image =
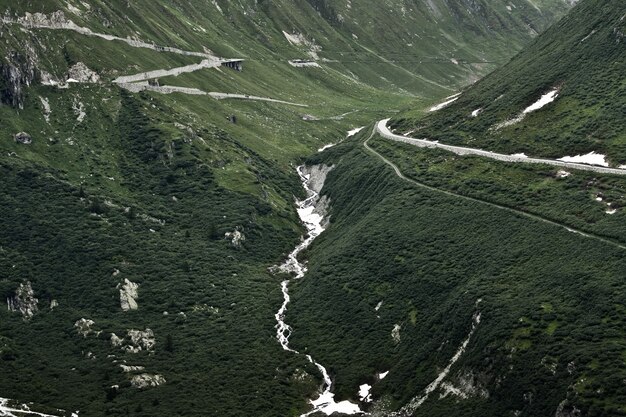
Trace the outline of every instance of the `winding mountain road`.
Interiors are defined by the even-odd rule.
[[[592,171],[605,174],[626,175],[626,169],[613,168],[554,160],[549,159],[526,157],[518,155],[509,155],[496,153],[479,149],[449,145],[423,139],[419,139],[411,138],[395,134],[388,129],[387,124],[390,119],[380,120],[376,125],[375,131],[385,138],[395,141],[409,144],[414,146],[426,148],[440,148],[459,155],[475,155],[506,162],[524,163],[543,164],[579,170]]]
[[[482,204],[520,216],[561,228],[578,235],[605,243],[626,251],[626,245],[619,243],[608,238],[585,232],[561,223],[533,214],[520,210],[477,198],[430,186],[406,177],[396,165],[377,151],[370,147],[368,143],[382,128],[391,135],[403,139],[409,139],[404,137],[392,134],[386,127],[387,119],[376,124],[368,138],[363,142],[363,146],[371,153],[379,158],[386,164],[390,166],[398,177],[419,187],[450,196]],[[415,145],[422,147],[433,147],[458,148],[447,145],[435,146],[440,144],[428,141],[412,139],[418,143],[424,142],[431,145]],[[573,164],[556,161],[568,166],[573,165],[577,166],[582,164]],[[463,153],[463,155],[470,154],[482,155],[480,153]],[[401,142],[414,144],[416,143],[399,140]],[[588,168],[602,168],[600,167],[584,166]],[[512,161],[515,162],[527,162],[525,161]],[[386,134],[381,136],[388,138]],[[471,148],[459,148],[461,149],[469,149]]]

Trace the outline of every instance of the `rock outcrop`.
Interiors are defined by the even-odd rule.
[[[134,283],[125,278],[122,284],[118,285],[120,294],[120,303],[122,310],[127,311],[132,310],[136,310],[138,307],[137,301],[138,295],[138,290],[139,284]]]
[[[20,284],[15,291],[15,296],[7,298],[7,306],[9,311],[21,313],[25,321],[30,320],[38,310],[38,299],[34,297],[34,292],[30,280]]]
[[[100,80],[100,76],[94,71],[89,68],[82,62],[78,62],[68,69],[67,80],[69,82],[73,81],[81,83],[98,83]]]
[[[391,336],[394,342],[397,344],[400,342],[401,338],[400,334],[401,328],[402,327],[398,324],[395,324],[394,327],[391,332]]]
[[[136,375],[132,377],[131,381],[131,385],[135,388],[142,389],[150,387],[156,387],[165,384],[166,382],[165,378],[161,375],[155,374],[151,374],[143,373],[145,374]]]
[[[319,165],[303,166],[301,171],[303,175],[307,177],[307,185],[314,191],[319,194],[326,180],[327,176],[334,168],[334,166],[329,166],[321,164]]]
[[[15,142],[22,144],[29,145],[30,143],[31,145],[33,140],[31,135],[25,132],[20,132],[16,134],[15,133],[14,138]]]
[[[239,248],[245,240],[246,239],[244,233],[242,232],[242,228],[238,227],[232,232],[228,232],[224,234],[226,239],[230,239],[231,241],[232,246]]]
[[[85,339],[89,334],[93,333],[97,333],[92,329],[92,327],[95,323],[94,321],[89,319],[81,318],[75,322],[74,326],[79,334],[83,336]]]
[[[117,347],[122,346],[123,342],[123,338],[118,337],[115,333],[111,333],[110,339],[112,347]]]
[[[142,371],[146,368],[143,366],[132,366],[121,364],[119,365],[123,372],[128,373],[133,372],[137,372]]]
[[[128,330],[128,336],[129,342],[122,348],[130,353],[137,353],[143,350],[146,351],[153,351],[156,344],[155,336],[152,330],[147,327],[144,331],[131,329],[132,330]]]
[[[9,105],[13,107],[23,109],[24,107],[24,88],[29,86],[39,80],[40,74],[37,68],[37,60],[35,56],[28,53],[28,48],[23,52],[13,52],[7,57],[5,62],[0,64],[0,103]]]
[[[481,398],[485,399],[489,398],[489,393],[485,387],[486,382],[489,378],[483,374],[477,374],[471,370],[459,371],[450,382],[445,382],[441,385],[442,393],[440,394],[440,398],[444,398],[451,394],[462,399],[477,398]]]

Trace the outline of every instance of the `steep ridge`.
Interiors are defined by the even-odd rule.
[[[597,0],[587,0],[579,3],[568,16],[543,34],[506,65],[462,93],[458,99],[445,108],[422,116],[422,109],[408,112],[392,121],[392,125],[399,133],[436,140],[449,144],[475,147],[508,154],[523,153],[529,156],[581,160],[588,160],[617,167],[626,164],[626,154],[623,147],[626,128],[623,75],[626,71],[626,9],[623,3]]]

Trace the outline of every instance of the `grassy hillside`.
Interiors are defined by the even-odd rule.
[[[376,139],[371,145],[398,164],[406,175],[437,188],[517,208],[528,193],[537,192],[540,199],[535,210],[566,226],[548,224],[484,204],[416,186],[399,178],[379,158],[364,150],[361,143],[368,133],[329,150],[311,161],[335,165],[324,190],[333,202],[331,227],[317,240],[309,253],[310,274],[294,288],[293,321],[295,330],[293,346],[334,367],[338,394],[351,399],[360,384],[371,383],[376,401],[372,406],[373,415],[387,415],[421,394],[448,363],[469,332],[474,314],[480,311],[482,319],[465,352],[442,383],[413,415],[418,416],[509,416],[565,415],[577,408],[585,416],[615,416],[625,414],[623,380],[626,375],[623,321],[626,264],[623,260],[623,248],[573,233],[565,228],[579,226],[574,214],[548,208],[543,199],[571,207],[588,198],[588,190],[576,188],[592,179],[584,173],[574,173],[574,183],[549,180],[544,168],[494,166],[477,158],[443,160],[443,156],[429,150],[406,157],[415,150]],[[595,232],[616,232],[624,242],[623,220],[602,214],[607,219],[588,227]],[[474,189],[457,177],[474,170],[476,181],[493,184],[491,190]],[[621,193],[626,187],[623,178],[608,179]],[[394,341],[392,330],[399,325],[399,341]],[[423,173],[424,162],[437,167]],[[457,395],[446,390],[445,386],[456,388]],[[390,372],[382,381],[376,375]],[[506,188],[496,186],[506,178]]]
[[[0,299],[38,299],[33,316],[0,308],[0,376],[0,396],[38,404],[44,411],[59,414],[52,409],[80,410],[80,415],[187,416],[292,416],[308,411],[307,401],[319,387],[320,374],[304,359],[283,351],[275,339],[274,314],[281,304],[280,277],[267,272],[297,244],[302,230],[292,200],[303,193],[293,167],[324,144],[344,140],[347,130],[371,122],[414,102],[427,102],[446,95],[491,70],[569,8],[562,0],[545,1],[530,9],[528,1],[469,2],[476,10],[435,1],[433,10],[421,3],[353,1],[349,14],[344,5],[320,2],[216,1],[79,1],[0,2],[2,43],[0,47],[0,207]],[[242,73],[222,66],[150,81],[162,85],[244,95],[243,99],[218,100],[210,96],[147,91],[132,93],[113,82],[119,76],[197,64],[203,57],[133,46],[121,40],[108,40],[73,30],[49,28],[70,21],[95,33],[228,58],[245,58]],[[131,284],[138,284],[136,310],[123,311],[119,293]],[[132,385],[143,374],[163,376],[161,386],[137,388]],[[320,67],[296,68],[288,63],[294,59],[314,60]],[[342,396],[354,395],[352,381],[338,385]],[[248,96],[270,97],[293,104],[247,100]],[[299,308],[294,313],[309,321],[317,311]],[[33,142],[21,143],[14,138],[24,131]],[[132,340],[135,329],[146,333],[145,340]],[[407,370],[405,397],[413,384]]]
[[[502,152],[516,153],[523,152],[529,155],[553,157],[573,156],[593,151],[606,155],[613,167],[626,163],[625,141],[626,113],[624,74],[626,70],[626,9],[621,2],[590,0],[580,2],[567,17],[552,27],[506,65],[465,91],[458,100],[445,109],[430,114],[422,107],[405,113],[392,123],[401,132],[415,131],[412,135]],[[558,90],[558,96],[554,102],[514,123],[506,124],[520,115],[523,110],[551,90]],[[480,109],[478,115],[472,118],[472,112]]]

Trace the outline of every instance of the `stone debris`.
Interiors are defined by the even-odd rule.
[[[401,339],[400,334],[401,327],[399,324],[395,324],[394,327],[391,332],[391,336],[394,342],[397,344],[399,343]]]
[[[154,374],[149,374],[146,373],[142,374],[133,376],[131,380],[131,384],[134,388],[141,389],[152,387],[156,387],[162,385],[166,383],[166,379],[162,375]]]
[[[110,339],[111,341],[111,345],[114,347],[118,347],[122,345],[123,343],[123,339],[119,337],[114,333],[111,333]]]
[[[132,330],[128,330],[128,338],[130,338],[130,344],[124,347],[128,352],[135,353],[141,351],[141,350],[150,351],[154,350],[154,346],[156,345],[156,342],[153,331],[147,328],[144,331],[131,329]]]
[[[121,364],[120,363],[119,367],[123,369],[121,370],[126,373],[143,371],[146,368],[143,366],[132,366]]]
[[[32,144],[33,140],[31,135],[25,132],[20,132],[16,134],[15,134],[14,138],[15,142],[27,145]]]
[[[484,382],[485,377],[482,375],[477,375],[472,371],[466,371],[464,372],[459,372],[451,382],[444,382],[441,386],[442,393],[440,394],[440,398],[444,398],[450,395],[454,395],[462,399],[475,398],[481,398],[485,399],[489,398],[489,392],[486,390]]]
[[[82,123],[82,122],[86,116],[85,108],[84,104],[75,98],[73,102],[72,108],[74,112],[77,117],[76,119],[78,123]]]
[[[92,327],[95,323],[94,321],[89,319],[82,318],[75,322],[74,326],[77,330],[78,334],[82,335],[85,339],[89,334],[93,333],[97,333],[92,329]]]
[[[230,239],[231,241],[232,246],[236,247],[238,248],[242,246],[242,242],[244,242],[246,238],[242,231],[241,230],[243,229],[238,226],[233,232],[229,232],[225,233],[225,237],[226,239]]]
[[[72,82],[69,80],[80,83],[98,83],[100,80],[100,76],[94,71],[89,68],[82,62],[78,62],[69,68],[67,76],[67,82]]]
[[[43,108],[43,115],[45,120],[49,125],[50,121],[50,114],[52,113],[50,104],[48,99],[41,96],[39,96],[39,98]]]
[[[38,299],[34,297],[34,292],[30,280],[20,284],[15,291],[15,296],[7,298],[7,307],[9,311],[21,313],[25,321],[30,320],[38,310]]]

